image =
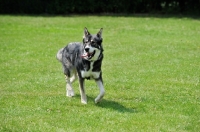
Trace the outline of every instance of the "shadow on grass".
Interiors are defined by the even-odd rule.
[[[137,109],[135,108],[128,108],[124,106],[117,102],[113,101],[105,100],[106,99],[102,100],[103,101],[97,104],[98,107],[111,109],[122,113],[128,112],[129,113],[137,113]]]
[[[127,113],[125,112],[132,113],[137,113],[137,109],[135,108],[128,108],[119,103],[115,101],[103,99],[100,103],[96,104],[96,106],[103,108],[109,109],[117,111],[121,113]],[[87,97],[91,100],[93,100],[95,99],[91,97]]]

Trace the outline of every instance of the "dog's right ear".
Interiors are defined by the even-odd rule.
[[[90,34],[86,27],[84,29],[84,34],[83,38],[86,38],[86,36],[90,35]]]
[[[102,34],[103,28],[101,28],[99,32],[97,34],[98,37],[101,38],[102,38]]]

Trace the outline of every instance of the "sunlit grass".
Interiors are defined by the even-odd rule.
[[[55,17],[5,16],[0,16],[0,80],[0,131],[107,131],[181,131],[199,131],[200,127],[200,88],[199,84],[200,72],[200,24],[199,20],[175,17],[171,18],[147,17],[137,17],[85,16]],[[94,99],[98,93],[98,89],[94,81],[86,81],[86,91],[88,98],[88,105],[82,105],[80,101],[80,96],[77,81],[74,85],[76,95],[73,99],[65,97],[65,82],[61,65],[55,58],[58,49],[73,41],[82,41],[83,27],[87,27],[91,33],[95,33],[102,27],[104,28],[103,35],[104,41],[105,57],[103,63],[103,76],[106,93],[104,100],[100,103],[96,105]]]

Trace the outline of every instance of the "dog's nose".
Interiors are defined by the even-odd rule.
[[[85,48],[85,51],[88,52],[89,52],[89,48]]]

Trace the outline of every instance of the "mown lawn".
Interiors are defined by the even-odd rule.
[[[1,15],[0,18],[0,123],[0,131],[29,131],[42,132],[46,131],[87,132],[130,132],[150,131],[177,132],[198,132],[200,128],[200,23],[199,19],[195,19],[184,17],[173,17],[109,16],[68,16],[64,17],[60,16],[55,17],[39,16],[17,16]],[[83,27],[87,27],[91,33],[97,33],[102,26],[103,28],[104,48],[103,75],[106,92],[104,100],[100,104],[95,104],[94,100],[98,93],[98,89],[94,81],[86,81],[86,91],[88,98],[88,105],[81,104],[79,90],[77,81],[74,85],[76,96],[68,99],[65,95],[65,80],[62,71],[61,65],[55,58],[57,51],[68,43],[75,41],[82,41],[83,31]]]

